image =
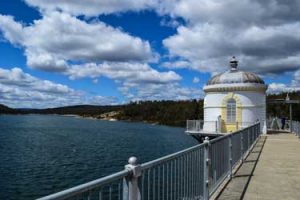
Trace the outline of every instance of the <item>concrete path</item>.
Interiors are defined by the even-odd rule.
[[[263,137],[257,144],[249,155],[244,163],[237,172],[232,180],[227,185],[218,198],[219,199],[225,199],[232,200],[236,199],[257,200],[300,200],[300,139],[291,134],[283,133],[276,134],[269,135],[265,138]]]

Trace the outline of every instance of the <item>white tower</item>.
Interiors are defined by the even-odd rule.
[[[229,133],[248,126],[260,120],[261,125],[261,131],[265,134],[267,130],[266,123],[266,94],[267,86],[261,78],[255,74],[250,72],[243,72],[238,69],[238,62],[234,56],[230,62],[230,70],[212,77],[204,88],[206,95],[204,99],[204,122],[203,131],[208,133],[216,129],[216,122],[217,120],[217,132],[224,133]]]

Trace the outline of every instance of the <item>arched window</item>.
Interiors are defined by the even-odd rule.
[[[227,123],[235,123],[236,121],[236,103],[235,99],[232,98],[228,100],[227,103]]]

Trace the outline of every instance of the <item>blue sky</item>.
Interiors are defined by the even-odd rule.
[[[225,2],[217,0],[168,0],[164,1],[154,0],[90,0],[82,1],[52,0],[13,0],[0,2],[0,103],[13,107],[36,107],[40,108],[82,104],[94,104],[98,105],[119,104],[137,100],[153,100],[170,99],[175,100],[201,98],[205,95],[201,89],[212,75],[227,70],[230,57],[235,55],[240,62],[239,69],[259,73],[269,85],[269,93],[296,90],[300,88],[300,72],[299,68],[300,56],[300,16],[297,11],[300,6],[299,1],[290,1],[286,3],[274,0],[258,1],[242,0],[238,2],[231,0]]]

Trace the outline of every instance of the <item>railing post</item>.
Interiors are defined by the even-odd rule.
[[[295,123],[297,124],[296,127],[297,125],[297,130],[296,131],[299,138],[300,138],[300,122]]]
[[[209,138],[207,137],[205,137],[204,144],[204,164],[203,162],[204,172],[203,193],[203,198],[204,200],[208,200],[209,198],[209,167],[210,163],[209,154],[209,146],[210,146],[209,142]]]
[[[245,130],[242,130],[241,133],[241,142],[240,140],[241,144],[241,161],[243,164],[244,157],[243,152],[244,149],[243,145],[244,147],[243,142],[244,139],[243,136]]]
[[[138,186],[138,177],[141,176],[141,166],[137,164],[137,158],[135,157],[130,157],[128,161],[129,164],[125,165],[125,169],[131,172],[132,172],[132,174],[124,179],[123,182],[123,200],[141,200],[141,196],[139,187]]]
[[[186,129],[188,132],[189,128],[189,120],[187,120],[186,123]]]
[[[229,138],[229,161],[230,175],[229,173],[230,177],[231,180],[232,176],[232,158],[233,160],[232,156],[233,158],[232,153],[233,153],[232,150],[232,135],[230,135]]]
[[[250,128],[247,129],[248,142],[247,151],[248,151],[251,145],[251,141],[250,137],[251,135]]]
[[[298,126],[297,131],[298,136],[300,139],[300,122],[297,122],[297,128]]]

